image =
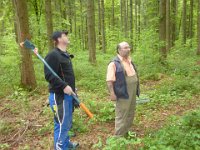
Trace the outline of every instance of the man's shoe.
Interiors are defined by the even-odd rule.
[[[73,142],[69,142],[69,147],[68,145],[69,150],[75,150],[79,145],[80,144],[75,142],[71,143]]]

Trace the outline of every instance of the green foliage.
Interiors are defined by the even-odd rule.
[[[54,122],[50,121],[47,123],[42,127],[37,130],[37,133],[40,135],[46,135],[48,133],[53,131],[53,123]]]
[[[10,145],[6,143],[2,143],[4,144],[0,144],[0,149],[2,150],[6,150],[10,148]]]
[[[13,131],[14,131],[14,127],[13,124],[7,122],[3,120],[0,120],[0,132],[2,135],[6,135]]]
[[[106,142],[106,146],[102,149],[105,150],[119,150],[124,149],[129,150],[133,150],[136,146],[137,145],[141,143],[141,139],[137,138],[127,139],[123,137],[111,137],[107,139]]]
[[[144,142],[145,146],[141,149],[148,149],[152,150],[163,149],[175,150],[176,149],[188,150],[189,149],[198,150],[200,147],[200,109],[197,110],[192,112],[186,115],[179,120],[170,124],[170,125],[164,128],[152,135],[151,135],[144,140]]]

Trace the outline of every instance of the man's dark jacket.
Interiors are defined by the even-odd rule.
[[[63,89],[68,85],[75,91],[75,78],[72,64],[71,60],[70,55],[66,52],[61,51],[59,48],[55,48],[50,52],[49,52],[47,56],[46,55],[45,60],[49,65],[62,80],[59,79],[52,74],[46,66],[44,68],[45,78],[49,83],[49,92],[58,93],[63,93]]]

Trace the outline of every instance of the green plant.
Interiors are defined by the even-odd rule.
[[[186,150],[190,149],[197,150],[200,148],[200,111],[199,109],[195,111],[193,111],[183,117],[179,120],[175,122],[173,122],[168,126],[164,128],[152,135],[146,138],[144,141],[145,146],[141,149],[148,149],[152,150],[161,149],[179,149]]]

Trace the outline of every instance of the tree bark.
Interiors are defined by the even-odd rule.
[[[131,40],[130,44],[132,48],[131,50],[133,50],[133,0],[130,0],[130,38]]]
[[[52,50],[53,46],[54,47],[51,37],[53,32],[53,28],[52,15],[51,0],[45,0],[45,12],[46,18],[45,18],[46,20],[47,34],[48,43],[49,51]]]
[[[193,38],[193,6],[194,6],[194,3],[193,3],[194,2],[193,0],[190,0],[190,25],[189,25],[189,37],[191,39]],[[193,44],[191,43],[191,44]],[[192,46],[192,45],[191,46]]]
[[[197,51],[197,55],[200,55],[200,0],[198,0],[198,15],[197,28],[197,34],[198,44]]]
[[[177,12],[177,0],[172,0],[171,3],[171,13],[172,11],[171,18],[172,18],[171,21],[171,46],[174,46],[175,45],[175,41],[177,38],[176,24]]]
[[[25,39],[30,38],[29,29],[28,15],[27,6],[27,2],[26,0],[22,0],[18,1],[19,0],[13,0],[13,2],[16,14],[18,31],[16,36],[18,36],[18,41],[19,43],[24,41]],[[20,47],[21,61],[20,69],[21,75],[21,85],[27,88],[33,88],[36,86],[36,82],[34,70],[33,63],[32,59],[31,54],[27,49],[21,48]]]
[[[167,57],[166,44],[166,0],[160,0],[159,9],[160,13],[159,11],[160,15],[159,26],[159,38],[162,43],[160,44],[162,44],[160,48],[161,55],[161,59],[160,59],[162,62],[165,61],[166,57]]]
[[[141,16],[141,0],[138,0],[138,41],[140,41],[140,37],[141,23],[141,18],[140,20]]]
[[[102,50],[102,22],[101,24],[102,21],[102,17],[101,10],[102,12],[101,7],[101,0],[98,0],[98,35],[99,49]]]
[[[182,18],[183,16],[182,21],[182,43],[185,44],[186,44],[186,32],[187,34],[186,26],[186,22],[187,24],[186,19],[186,0],[183,0],[183,14]]]
[[[112,0],[112,23],[111,24],[114,30],[115,22],[115,6],[114,8],[115,4],[115,2],[116,1]]]
[[[138,7],[137,9],[138,2],[137,4],[138,0],[135,0],[135,22],[134,20],[135,24],[134,23],[135,27],[135,49],[137,49],[138,35]]]
[[[87,0],[87,21],[88,35],[88,39],[89,55],[89,60],[91,63],[95,63],[96,61],[96,41],[95,26],[95,17],[94,4],[94,0]]]
[[[105,20],[104,11],[105,13],[104,6],[104,0],[101,0],[101,19],[102,17],[101,22],[102,36],[102,50],[105,54],[106,52],[106,42],[105,27]]]
[[[170,51],[169,50],[171,46],[170,29],[170,25],[171,27],[170,20],[170,0],[166,0],[166,51]]]

